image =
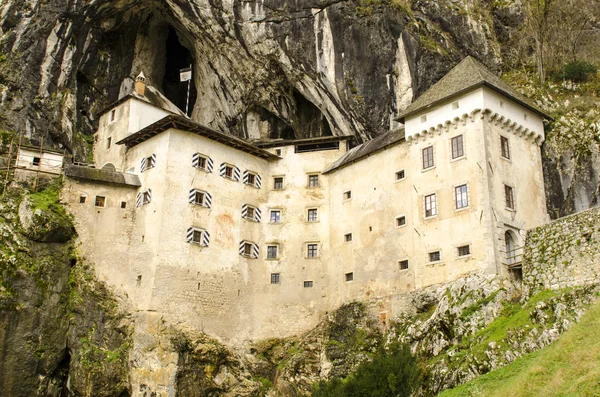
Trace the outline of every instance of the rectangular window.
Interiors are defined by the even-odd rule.
[[[247,183],[248,185],[252,185],[254,186],[256,182],[256,175],[249,173],[248,176]]]
[[[455,195],[456,209],[460,209],[468,207],[469,203],[468,202],[467,185],[466,184],[455,187]]]
[[[224,175],[226,178],[233,179],[233,167],[228,165],[226,165],[225,168],[225,173]]]
[[[463,135],[459,135],[451,139],[452,153],[452,159],[455,159],[463,156],[464,154],[463,141]]]
[[[254,220],[255,214],[255,209],[251,207],[248,207],[247,209],[246,218]]]
[[[204,201],[205,195],[203,192],[200,192],[196,191],[195,193],[194,200],[194,204],[200,205],[204,205]]]
[[[506,208],[515,210],[515,204],[514,199],[513,188],[507,185],[504,185],[505,193],[505,202]]]
[[[433,146],[429,146],[429,147],[422,149],[422,163],[423,169],[427,169],[433,167],[434,165],[434,159]]]
[[[123,201],[120,204],[120,208],[122,209],[126,209],[127,207],[127,202]]]
[[[85,196],[80,196],[79,199],[79,203],[81,204],[85,204],[87,199],[87,197]]]
[[[207,167],[207,159],[204,157],[198,157],[198,168],[202,169],[206,169]]]
[[[465,246],[461,246],[457,247],[458,255],[459,257],[471,255],[470,249],[470,245],[463,245]]]
[[[406,218],[405,216],[401,216],[396,218],[396,227],[406,226]]]
[[[395,173],[395,179],[396,181],[403,180],[405,177],[405,170],[400,170]]]
[[[352,194],[351,191],[347,191],[343,193],[343,196],[344,200],[348,200],[352,198]]]
[[[312,288],[313,286],[313,281],[304,281],[304,288]]]
[[[311,243],[313,244],[307,244],[307,257],[310,258],[316,258],[318,254],[318,244],[317,244]]]
[[[276,149],[275,151],[277,156],[281,156],[282,154],[282,150],[280,149]]]
[[[109,149],[111,147],[112,139],[113,138],[109,137],[107,139],[107,149]]]
[[[435,252],[431,252],[428,254],[429,258],[429,262],[437,262],[441,260],[441,255],[440,251],[433,251]]]
[[[283,177],[275,177],[274,180],[274,185],[273,185],[274,190],[282,190],[283,188]]]
[[[508,138],[507,138],[503,136],[500,137],[501,141],[501,155],[503,158],[510,159],[510,151],[509,142]]]
[[[399,261],[399,266],[400,270],[407,270],[409,266],[409,261],[407,260],[401,260],[403,261]]]
[[[281,211],[279,210],[271,210],[270,213],[270,223],[280,223],[281,221]]]
[[[244,243],[243,252],[243,254],[247,256],[251,256],[252,255],[252,251],[253,245],[252,243],[245,242],[247,243]]]
[[[280,284],[280,273],[271,273],[271,284]]]
[[[267,246],[267,258],[270,259],[274,259],[278,258],[278,246],[276,245],[271,245]]]
[[[308,186],[311,187],[319,187],[319,175],[315,174],[308,176]]]
[[[106,198],[103,196],[96,196],[95,201],[95,206],[98,207],[105,207]]]
[[[154,167],[154,161],[153,163],[152,158],[154,157],[150,156],[146,158],[145,157],[145,162],[144,169],[147,170]]]
[[[352,233],[347,233],[349,234],[345,234],[344,237],[345,242],[351,242],[352,240]]]
[[[194,230],[192,236],[192,243],[200,244],[202,240],[202,232],[198,230]]]
[[[39,157],[33,157],[33,161],[32,162],[33,166],[39,166],[41,162],[41,158]]]
[[[354,278],[353,273],[354,272],[349,272],[351,273],[346,273],[345,276],[345,281],[348,282],[353,281]]]
[[[318,220],[318,214],[317,209],[309,209],[307,215],[309,216],[307,218],[308,222],[317,222]]]
[[[116,109],[112,109],[109,114],[109,122],[114,122],[116,119]]]
[[[425,196],[424,200],[425,208],[425,217],[429,217],[434,216],[438,214],[437,208],[436,193]]]

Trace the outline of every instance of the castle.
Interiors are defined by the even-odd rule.
[[[98,277],[129,297],[136,310],[161,312],[169,321],[186,323],[226,340],[247,340],[294,335],[314,327],[325,313],[350,300],[377,299],[382,322],[401,311],[400,293],[455,279],[469,272],[482,271],[506,276],[519,265],[519,247],[523,245],[525,231],[548,222],[539,145],[544,141],[544,112],[469,56],[398,116],[405,128],[391,131],[350,150],[346,135],[292,140],[244,140],[194,123],[140,76],[133,91],[101,113],[94,148],[95,167],[67,166],[64,195],[78,228],[83,256],[94,264]]]

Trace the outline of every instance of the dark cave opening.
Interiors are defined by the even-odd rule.
[[[305,138],[311,137],[332,136],[333,134],[328,121],[317,106],[304,97],[301,93],[294,89],[293,96],[296,106],[296,120],[298,127],[298,129],[302,131],[302,136]]]
[[[193,57],[189,50],[180,43],[176,30],[172,27],[169,27],[169,31],[166,43],[166,61],[165,74],[162,88],[166,97],[185,113],[188,94],[188,83],[189,83],[189,109],[187,114],[190,115],[196,101],[197,93],[193,76],[191,81],[185,82],[180,82],[180,70],[193,66]]]

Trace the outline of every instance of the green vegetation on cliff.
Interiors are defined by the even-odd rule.
[[[600,303],[596,303],[583,317],[581,321],[570,329],[558,340],[553,344],[543,349],[523,357],[503,368],[493,371],[459,387],[441,393],[439,397],[485,396],[487,397],[504,396],[522,397],[527,396],[600,396],[600,340],[597,333],[600,328]]]

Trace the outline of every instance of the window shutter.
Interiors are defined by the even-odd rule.
[[[196,189],[191,189],[189,193],[189,203],[195,203],[195,199]]]
[[[136,202],[136,206],[139,207],[142,205],[143,195],[142,191],[137,193]]]
[[[156,163],[156,154],[152,154],[151,156],[150,167],[155,167]]]
[[[247,170],[243,172],[243,183],[246,184],[248,183],[248,179],[249,173]]]
[[[191,227],[187,229],[187,236],[186,238],[188,243],[191,243],[193,238],[194,229],[195,228]]]
[[[235,181],[239,181],[240,179],[241,173],[239,168],[238,167],[234,167],[233,174],[234,172],[234,179]]]
[[[146,167],[146,158],[142,158],[140,162],[140,169],[142,173],[145,171]]]
[[[220,176],[224,177],[225,175],[226,165],[227,164],[223,163],[220,165],[219,172]]]
[[[212,204],[212,197],[209,193],[205,192],[205,196],[204,203],[205,207],[210,208],[211,208]]]
[[[261,188],[262,182],[260,175],[257,174],[256,176],[255,183],[255,187],[259,189]]]
[[[202,245],[206,247],[208,247],[210,240],[210,235],[207,231],[203,231],[202,234]]]
[[[242,255],[244,254],[245,241],[243,239],[239,244],[239,254]]]
[[[260,209],[256,208],[255,207],[254,215],[254,219],[256,222],[260,222],[261,220],[261,213]]]
[[[259,245],[255,243],[254,243],[252,248],[252,256],[255,260],[256,259],[259,257]]]
[[[245,218],[247,216],[247,212],[248,206],[249,205],[245,204],[242,207],[242,218]]]
[[[213,165],[214,167],[213,160],[211,158],[207,158],[207,171],[210,173],[214,172],[213,171]]]
[[[194,153],[192,157],[192,166],[197,168],[199,167],[199,163],[200,157],[198,153]]]
[[[149,187],[147,191],[148,195],[148,202],[144,204],[149,204],[152,200],[152,193],[150,188]]]

